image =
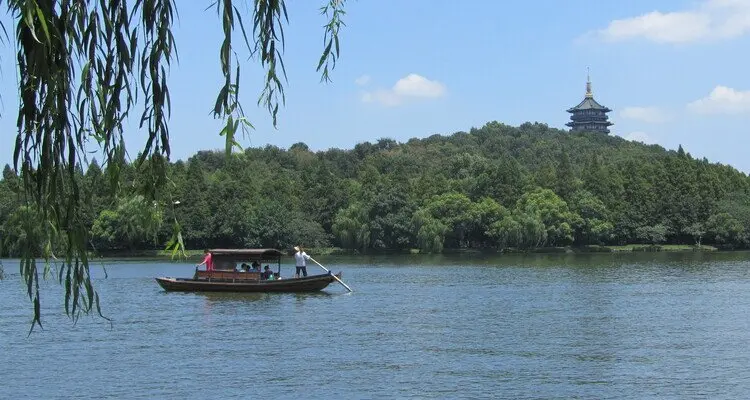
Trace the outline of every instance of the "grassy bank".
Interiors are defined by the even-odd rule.
[[[593,245],[577,247],[570,246],[560,247],[544,247],[531,250],[507,249],[500,251],[493,249],[444,249],[443,253],[448,254],[460,253],[464,254],[509,253],[592,253],[637,252],[679,252],[702,251],[708,252],[717,251],[716,247],[704,245],[700,246],[692,245],[656,245],[631,244],[619,246],[605,246]],[[123,251],[109,252],[94,256],[94,258],[139,258],[172,259],[172,251],[158,250],[135,250],[133,251]],[[326,255],[355,255],[362,254],[361,251],[331,247],[329,248],[319,248],[307,249],[308,253],[319,256]],[[419,250],[415,249],[397,250],[370,250],[366,254],[420,254]],[[203,254],[203,250],[186,250],[186,256],[188,260],[200,260]],[[289,255],[293,254],[290,249]],[[181,259],[179,256],[174,259]]]
[[[619,252],[650,252],[657,251],[672,252],[695,251],[718,251],[716,247],[705,245],[698,246],[696,245],[653,245],[633,244],[635,245],[613,246],[598,246],[609,249],[604,251]]]
[[[587,253],[642,252],[710,252],[719,250],[716,247],[704,245],[699,246],[693,245],[655,245],[633,244],[627,245],[612,246],[598,245],[591,245],[575,247],[576,246],[554,247],[546,247],[523,251],[512,249],[503,250],[505,252],[551,253]]]

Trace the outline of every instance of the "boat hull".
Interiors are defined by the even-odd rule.
[[[188,292],[312,292],[322,290],[335,280],[333,274],[323,274],[305,277],[274,280],[252,281],[233,281],[196,279],[164,277],[154,278],[165,291]]]

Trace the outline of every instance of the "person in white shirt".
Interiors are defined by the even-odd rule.
[[[295,257],[296,269],[295,277],[300,277],[300,271],[305,278],[307,275],[306,264],[306,260],[310,259],[311,257],[305,253],[303,249],[299,246],[295,246],[294,249],[296,252],[294,256]]]

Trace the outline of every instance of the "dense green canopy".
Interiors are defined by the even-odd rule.
[[[418,249],[435,253],[447,248],[531,249],[545,246],[642,243],[713,244],[730,247],[747,247],[750,242],[750,204],[746,201],[750,184],[747,176],[731,167],[693,158],[681,149],[671,151],[600,134],[567,132],[528,122],[517,128],[492,122],[479,129],[399,143],[388,138],[359,144],[353,149],[312,152],[301,142],[285,150],[274,146],[251,148],[227,158],[223,152],[204,151],[168,166],[168,186],[152,205],[139,195],[116,197],[99,165],[92,163],[80,178],[88,200],[85,212],[91,250],[98,251],[162,248],[171,236],[174,218],[179,222],[186,247],[197,249],[209,247],[264,247],[287,248],[300,243],[308,247],[335,246],[360,251]],[[16,193],[19,181],[8,167],[0,184],[0,220],[6,233],[6,254],[15,254],[20,225],[29,221],[27,208],[8,193]],[[140,181],[137,170],[129,165],[123,172],[125,188]]]

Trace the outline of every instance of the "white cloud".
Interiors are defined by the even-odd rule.
[[[639,16],[611,21],[607,27],[594,34],[607,41],[618,41],[641,38],[659,43],[687,43],[708,40],[730,39],[750,33],[750,0],[705,0],[696,7],[688,10],[669,12],[652,11]]]
[[[355,82],[358,86],[362,86],[366,85],[370,82],[371,78],[370,76],[365,74],[359,77],[355,80]]]
[[[740,91],[724,86],[716,86],[707,97],[695,101],[688,104],[687,108],[691,111],[701,114],[750,114],[750,91]]]
[[[406,77],[401,79],[394,85],[393,90],[396,95],[407,97],[423,97],[430,98],[441,97],[445,92],[445,86],[441,83],[436,81],[432,81],[426,78],[416,74],[411,74]]]
[[[623,118],[635,120],[650,123],[660,123],[668,121],[670,117],[665,111],[660,109],[657,107],[626,107],[620,112],[620,116]]]
[[[392,88],[388,89],[379,89],[374,91],[366,92],[362,95],[362,101],[367,102],[376,102],[386,106],[396,106],[404,103],[406,100],[416,98],[438,98],[444,96],[446,92],[446,86],[439,82],[430,80],[417,74],[412,73],[396,82]]]
[[[607,28],[599,32],[605,39],[614,41],[642,37],[661,43],[677,43],[694,41],[706,36],[710,30],[710,18],[706,15],[694,12],[683,12],[663,13],[654,11],[634,18],[611,21]]]
[[[632,132],[625,136],[624,135],[624,139],[631,141],[638,142],[646,144],[654,144],[655,142],[652,138],[648,137],[650,136],[644,132],[638,131],[634,132]]]

